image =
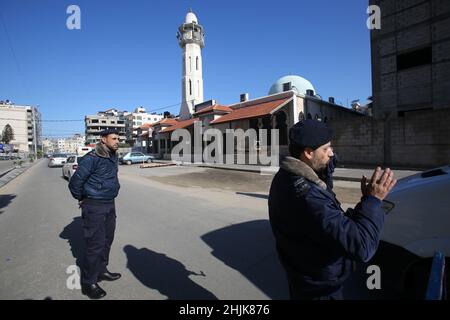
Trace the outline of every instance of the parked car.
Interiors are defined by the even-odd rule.
[[[387,213],[381,239],[391,247],[392,264],[398,264],[395,269],[402,273],[396,278],[401,279],[402,291],[409,292],[414,298],[423,297],[423,293],[427,286],[433,255],[437,251],[446,256],[447,276],[448,280],[450,267],[450,165],[422,172],[399,180],[394,188],[383,202],[383,207]]]
[[[48,163],[48,167],[61,167],[65,164],[67,159],[67,155],[65,154],[53,154]]]
[[[66,162],[63,166],[62,169],[62,173],[63,177],[68,179],[69,181],[77,169],[78,168],[78,164],[82,156],[79,156],[73,155],[68,157]]]
[[[123,164],[131,165],[133,163],[141,163],[146,162],[148,163],[153,162],[154,158],[153,156],[141,153],[142,152],[130,152],[119,158],[119,162]]]

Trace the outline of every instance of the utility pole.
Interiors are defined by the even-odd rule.
[[[33,140],[34,138],[34,151],[35,157],[37,160],[37,142],[36,127],[36,123],[35,119],[36,115],[36,110],[34,106],[32,108],[33,123],[34,135]]]

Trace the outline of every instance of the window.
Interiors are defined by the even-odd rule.
[[[102,120],[101,123],[106,124],[106,120]]]
[[[91,123],[99,123],[99,120],[97,119],[93,119],[92,118]]]
[[[111,124],[115,124],[115,121],[111,121]]]
[[[200,58],[196,57],[196,70],[199,70],[199,59]]]
[[[286,82],[288,83],[283,83],[283,91],[287,91],[291,90],[292,86],[291,82]]]
[[[189,71],[192,71],[191,62],[191,57],[189,57]]]
[[[432,49],[431,47],[432,46],[413,51],[406,53],[401,54],[397,56],[397,71],[398,71],[418,66],[422,65],[431,64],[432,60]]]
[[[142,120],[142,116],[137,116],[136,119],[138,120]]]
[[[189,95],[192,95],[192,83],[190,79],[189,82]]]

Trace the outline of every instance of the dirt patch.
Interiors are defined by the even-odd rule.
[[[198,187],[210,189],[228,190],[238,192],[259,193],[261,196],[268,195],[273,176],[271,175],[262,175],[257,173],[215,169],[207,169],[200,173],[189,173],[164,177],[152,176],[145,178],[171,185],[186,187]],[[333,189],[336,194],[339,201],[343,203],[349,203],[351,204],[359,202],[361,195],[360,189],[336,187]]]
[[[153,176],[148,178],[163,183],[185,187],[199,187],[211,189],[222,189],[240,192],[264,192],[268,193],[273,176],[271,175],[261,175],[257,173],[237,171],[214,169],[207,169],[200,173],[189,173],[173,176],[159,177]]]

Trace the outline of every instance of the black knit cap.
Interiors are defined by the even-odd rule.
[[[320,121],[310,119],[306,119],[295,124],[289,131],[289,136],[290,144],[296,145],[300,147],[309,147],[315,149],[331,141],[333,135],[333,131],[330,127],[329,129],[326,124]]]
[[[117,129],[107,129],[105,130],[104,130],[99,133],[102,137],[106,136],[110,134],[117,134],[118,136],[119,132]]]

